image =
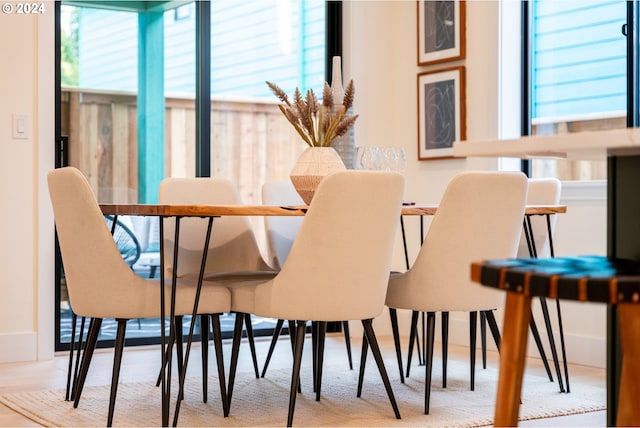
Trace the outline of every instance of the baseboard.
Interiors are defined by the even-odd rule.
[[[590,337],[573,335],[565,333],[565,347],[568,363],[600,368],[606,368],[606,339],[598,337]],[[465,346],[469,346],[469,327],[468,320],[451,318],[449,322],[449,343]],[[536,346],[530,332],[527,349],[527,356],[534,358],[540,358],[540,354]],[[555,331],[554,339],[560,360],[562,361],[560,336]],[[548,340],[545,336],[541,339],[548,359],[551,360],[552,354],[548,344]],[[487,329],[487,348],[493,350],[497,349],[496,348]],[[478,333],[477,346],[480,347],[480,339]],[[439,333],[436,333],[436,340],[440,340]],[[539,334],[544,335],[544,326]]]
[[[574,335],[565,332],[565,346],[568,363],[600,368],[606,368],[606,337]],[[468,317],[456,312],[449,317],[449,343],[469,347],[469,322]],[[379,336],[392,334],[389,319],[388,309],[385,308],[382,314],[374,320],[375,333]],[[399,328],[405,344],[408,336],[410,323],[410,311],[398,311]],[[541,358],[532,336],[530,334],[527,351],[528,356],[534,358]],[[440,314],[436,319],[436,342],[441,342]],[[350,323],[351,334],[362,334],[358,323]],[[546,335],[542,340],[548,359],[552,356]],[[487,349],[497,350],[487,329]],[[555,331],[554,338],[559,355],[562,361],[559,335]],[[495,315],[500,325],[503,316],[500,312]],[[477,341],[477,347],[480,348],[480,335],[478,332]],[[543,324],[541,334],[545,332]]]
[[[567,352],[567,360],[571,363],[593,367],[606,368],[606,349],[607,347],[605,338],[577,336],[566,336],[565,341]]]
[[[12,362],[33,361],[37,360],[37,334],[33,332],[25,332],[21,333],[0,334],[0,363]]]

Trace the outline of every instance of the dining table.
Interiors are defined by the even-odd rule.
[[[208,247],[213,228],[214,219],[224,216],[304,216],[310,206],[223,205],[174,204],[100,204],[103,215],[113,216],[115,222],[118,216],[147,216],[160,218],[160,280],[161,290],[160,294],[161,344],[162,365],[161,382],[162,412],[162,426],[168,426],[170,415],[171,383],[171,352],[167,352],[167,348],[175,336],[175,305],[173,299],[177,281],[178,252],[180,236],[180,220],[184,218],[201,218],[208,219],[202,258],[187,343],[184,353],[182,371],[179,376],[179,389],[176,397],[182,396],[186,371],[194,332],[199,296],[203,281]],[[173,262],[171,285],[171,296],[165,296],[166,273],[165,273],[164,223],[167,218],[175,218]],[[401,210],[401,216],[433,216],[437,212],[438,204],[426,204],[406,203]],[[568,207],[562,205],[527,205],[525,209],[525,216],[542,215],[546,216],[565,213]],[[173,419],[173,426],[177,426],[181,400],[177,399]],[[170,314],[165,314],[165,300],[170,299]],[[166,336],[166,321],[169,317],[169,337]]]

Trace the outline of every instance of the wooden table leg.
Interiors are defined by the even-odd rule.
[[[618,397],[618,405],[616,422],[618,426],[640,426],[640,411],[638,408],[638,403],[640,399],[640,306],[636,304],[618,304],[618,311],[622,352],[622,367],[619,392]]]
[[[517,426],[518,417],[524,368],[525,362],[529,323],[531,318],[531,297],[507,291],[503,328],[503,336],[500,349],[500,367],[496,401],[494,426]]]

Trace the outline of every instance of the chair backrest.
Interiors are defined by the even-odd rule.
[[[330,321],[373,318],[381,313],[384,305],[393,249],[403,197],[404,179],[402,175],[392,172],[356,171],[341,171],[327,176],[319,185],[288,256],[280,272],[268,287],[259,287],[255,296],[255,305],[283,319],[308,319]]]
[[[128,296],[127,287],[137,276],[124,261],[107,225],[90,186],[83,174],[77,168],[65,167],[48,172],[48,184],[54,215],[70,301],[75,313],[93,317],[95,313],[108,311],[108,306],[120,306],[119,295],[124,299]]]
[[[527,204],[532,205],[556,205],[560,203],[561,187],[561,182],[556,178],[542,178],[538,179],[528,179],[528,185]],[[538,257],[550,257],[550,243],[547,225],[546,216],[531,216],[531,224],[533,231],[533,241],[536,247]],[[521,235],[517,256],[520,258],[526,258],[531,257],[524,232]],[[552,237],[555,230],[557,215],[553,215],[549,217]]]
[[[265,270],[271,269],[262,258],[253,230],[247,217],[241,216],[226,216],[214,220],[206,267],[206,273],[215,273],[232,271]],[[241,198],[235,185],[229,180],[221,178],[165,178],[161,183],[159,189],[159,203],[164,204],[210,204],[233,205],[242,204]],[[207,227],[207,219],[185,218],[180,221],[180,244],[178,258],[178,276],[193,276],[199,274]],[[173,261],[175,219],[169,219],[165,223],[164,233],[165,245],[165,266],[170,269]]]
[[[281,268],[289,253],[294,240],[302,223],[303,217],[297,216],[265,216],[264,218],[267,242],[268,258],[269,264],[273,267],[277,269]],[[290,180],[285,181],[271,181],[264,184],[262,188],[262,201],[264,205],[289,206],[294,206],[305,205],[302,199],[295,189]]]
[[[496,308],[504,298],[504,293],[482,287],[470,281],[470,262],[490,259],[515,257],[523,221],[527,190],[527,179],[524,174],[516,172],[464,172],[455,176],[448,185],[425,237],[423,244],[413,265],[407,273],[407,281],[418,310],[422,307],[429,311],[463,311],[488,310]]]

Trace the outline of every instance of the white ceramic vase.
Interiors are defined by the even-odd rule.
[[[347,170],[338,153],[331,147],[308,147],[300,156],[293,167],[290,174],[290,178],[296,190],[306,204],[310,204],[316,189],[324,177],[338,171]]]

